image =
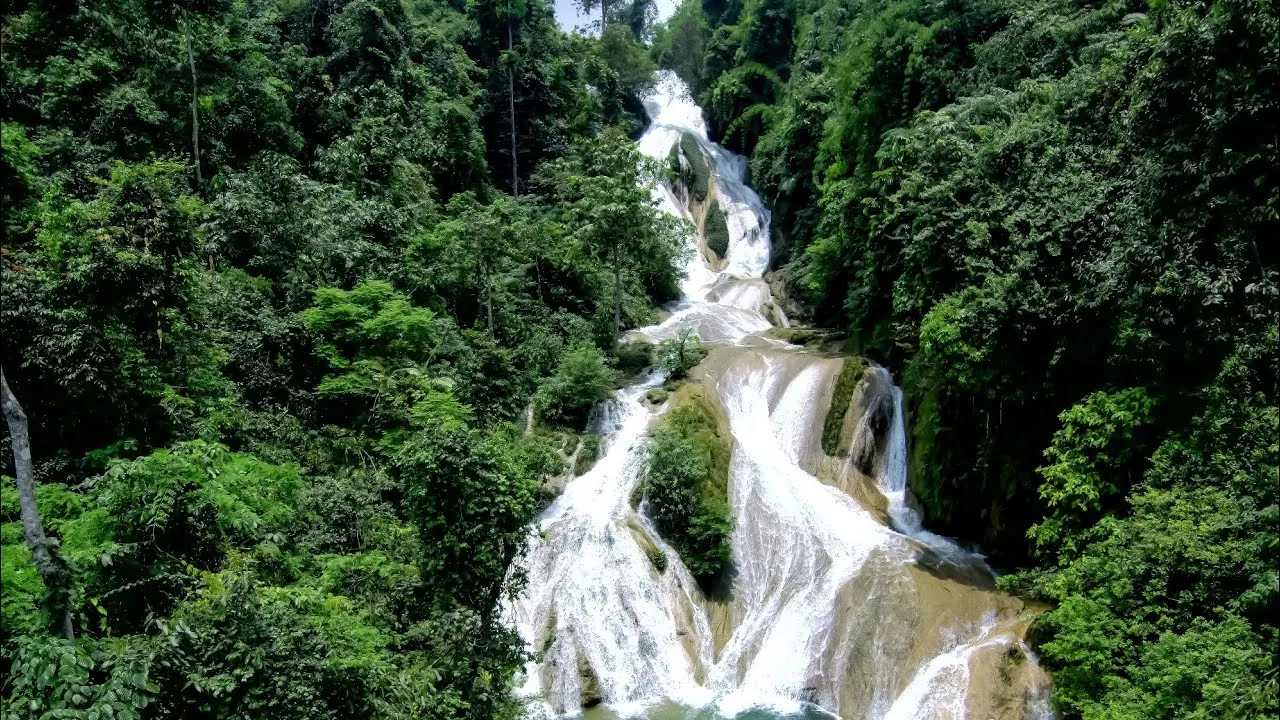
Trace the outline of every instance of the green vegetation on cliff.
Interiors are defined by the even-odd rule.
[[[686,132],[681,135],[678,145],[679,151],[688,164],[687,186],[694,200],[703,201],[707,199],[710,185],[711,171],[706,158],[696,138],[691,134]]]
[[[729,465],[732,449],[717,401],[703,388],[694,384],[684,384],[674,395],[673,406],[653,430],[641,491],[658,530],[669,544],[677,550],[686,567],[699,579],[709,580],[729,567],[732,561],[729,538],[733,525],[728,499]]]
[[[687,77],[706,111],[711,134],[750,156],[752,180],[774,213],[774,261],[818,323],[847,330],[856,351],[901,371],[910,419],[910,481],[932,529],[980,543],[996,564],[1025,568],[1003,582],[1052,603],[1036,631],[1041,658],[1055,673],[1055,703],[1063,718],[1277,718],[1277,489],[1278,267],[1275,238],[1280,236],[1280,18],[1273,2],[1174,0],[1158,2],[847,0],[706,0],[684,4],[658,38],[654,56]]]
[[[687,377],[690,371],[706,358],[708,352],[699,335],[691,329],[686,329],[677,336],[661,342],[657,349],[658,366],[667,373],[668,381],[677,381]]]
[[[832,457],[840,454],[840,441],[853,395],[858,385],[866,375],[868,366],[864,359],[856,357],[844,358],[831,395],[831,402],[824,420],[821,442],[824,452]]]

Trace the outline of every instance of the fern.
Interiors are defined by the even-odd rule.
[[[760,78],[766,80],[769,84],[776,98],[782,95],[785,84],[779,75],[772,69],[757,62],[747,62],[731,70],[728,75],[733,81],[745,86],[746,82],[753,78]]]
[[[728,141],[737,131],[744,128],[758,118],[764,123],[768,123],[772,116],[773,106],[763,103],[757,103],[747,108],[726,127],[723,137],[724,141]]]

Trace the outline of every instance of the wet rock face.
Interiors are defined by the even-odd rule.
[[[868,475],[873,473],[877,455],[883,451],[893,417],[894,403],[888,388],[878,387],[884,383],[878,380],[878,374],[868,373],[864,382],[865,389],[863,394],[864,418],[851,446],[851,458],[859,471]]]
[[[875,367],[858,358],[847,359],[834,388],[823,439],[824,450],[833,457],[849,456],[857,470],[865,475],[873,475],[877,456],[883,452],[895,413],[892,379],[883,368]]]
[[[803,322],[812,320],[809,309],[792,299],[792,289],[796,281],[793,277],[793,272],[787,267],[770,270],[764,277],[768,285],[775,303],[779,309],[793,322]]]
[[[584,656],[580,653],[578,656],[577,669],[579,680],[581,708],[591,708],[600,704],[603,700],[597,676]]]

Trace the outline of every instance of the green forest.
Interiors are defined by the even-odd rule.
[[[566,34],[539,0],[6,0],[0,4],[4,109],[0,388],[8,436],[0,495],[3,546],[0,687],[6,719],[327,718],[502,720],[521,716],[514,688],[527,653],[500,608],[525,582],[514,569],[547,496],[544,480],[595,457],[588,412],[652,363],[678,376],[706,354],[694,337],[660,350],[619,340],[678,296],[686,229],[662,213],[644,186],[671,173],[638,153],[643,93],[660,67],[676,71],[704,109],[713,140],[750,158],[750,181],[773,212],[773,280],[799,320],[846,334],[846,349],[893,369],[909,410],[910,481],[929,528],[982,548],[1009,591],[1045,605],[1029,639],[1054,679],[1054,707],[1063,720],[1280,719],[1278,379],[1280,375],[1280,10],[1272,0],[692,0],[656,25],[651,2],[582,3],[608,21],[597,35]],[[649,491],[677,543],[709,574],[728,563],[727,458],[710,413],[696,407],[656,430]]]
[[[24,422],[28,462],[7,463],[3,491],[3,628],[0,641],[5,718],[511,718],[520,710],[511,692],[525,649],[499,617],[499,604],[522,580],[507,574],[543,501],[540,479],[564,462],[550,438],[523,432],[535,396],[540,423],[582,431],[587,411],[645,356],[614,341],[619,329],[655,321],[657,304],[675,297],[681,229],[657,211],[639,180],[661,170],[642,164],[632,137],[642,128],[637,93],[656,67],[627,25],[615,25],[601,40],[565,35],[543,3],[406,0],[112,0],[105,2],[5,2],[3,13],[3,366],[6,427]],[[34,487],[41,528],[24,528],[20,488]]]

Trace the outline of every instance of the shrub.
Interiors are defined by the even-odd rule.
[[[645,341],[619,342],[614,352],[616,367],[619,372],[625,375],[635,375],[650,366],[653,362],[653,345]]]
[[[583,436],[574,463],[574,471],[575,475],[579,476],[584,474],[590,470],[598,459],[600,446],[599,436],[593,433]]]
[[[654,388],[647,391],[644,398],[650,403],[654,405],[660,405],[666,402],[667,398],[669,397],[669,393],[667,390],[660,388]]]
[[[139,712],[154,701],[161,688],[151,680],[145,651],[126,640],[82,640],[78,643],[37,633],[19,639],[7,680],[11,694],[5,702],[5,717],[26,718],[58,717],[75,718],[101,717],[122,720],[137,720],[143,716]]]
[[[708,353],[699,336],[691,330],[686,330],[677,337],[663,341],[658,350],[660,367],[668,373],[669,380],[677,380],[687,376],[689,371],[705,358]]]
[[[646,555],[651,563],[659,573],[664,573],[668,566],[668,559],[666,553],[656,546],[652,546],[646,549]]]
[[[553,423],[578,427],[584,426],[592,405],[611,397],[615,372],[607,366],[603,354],[594,345],[584,344],[566,354],[561,360],[555,374],[541,384],[535,398],[535,402],[543,418]]]

